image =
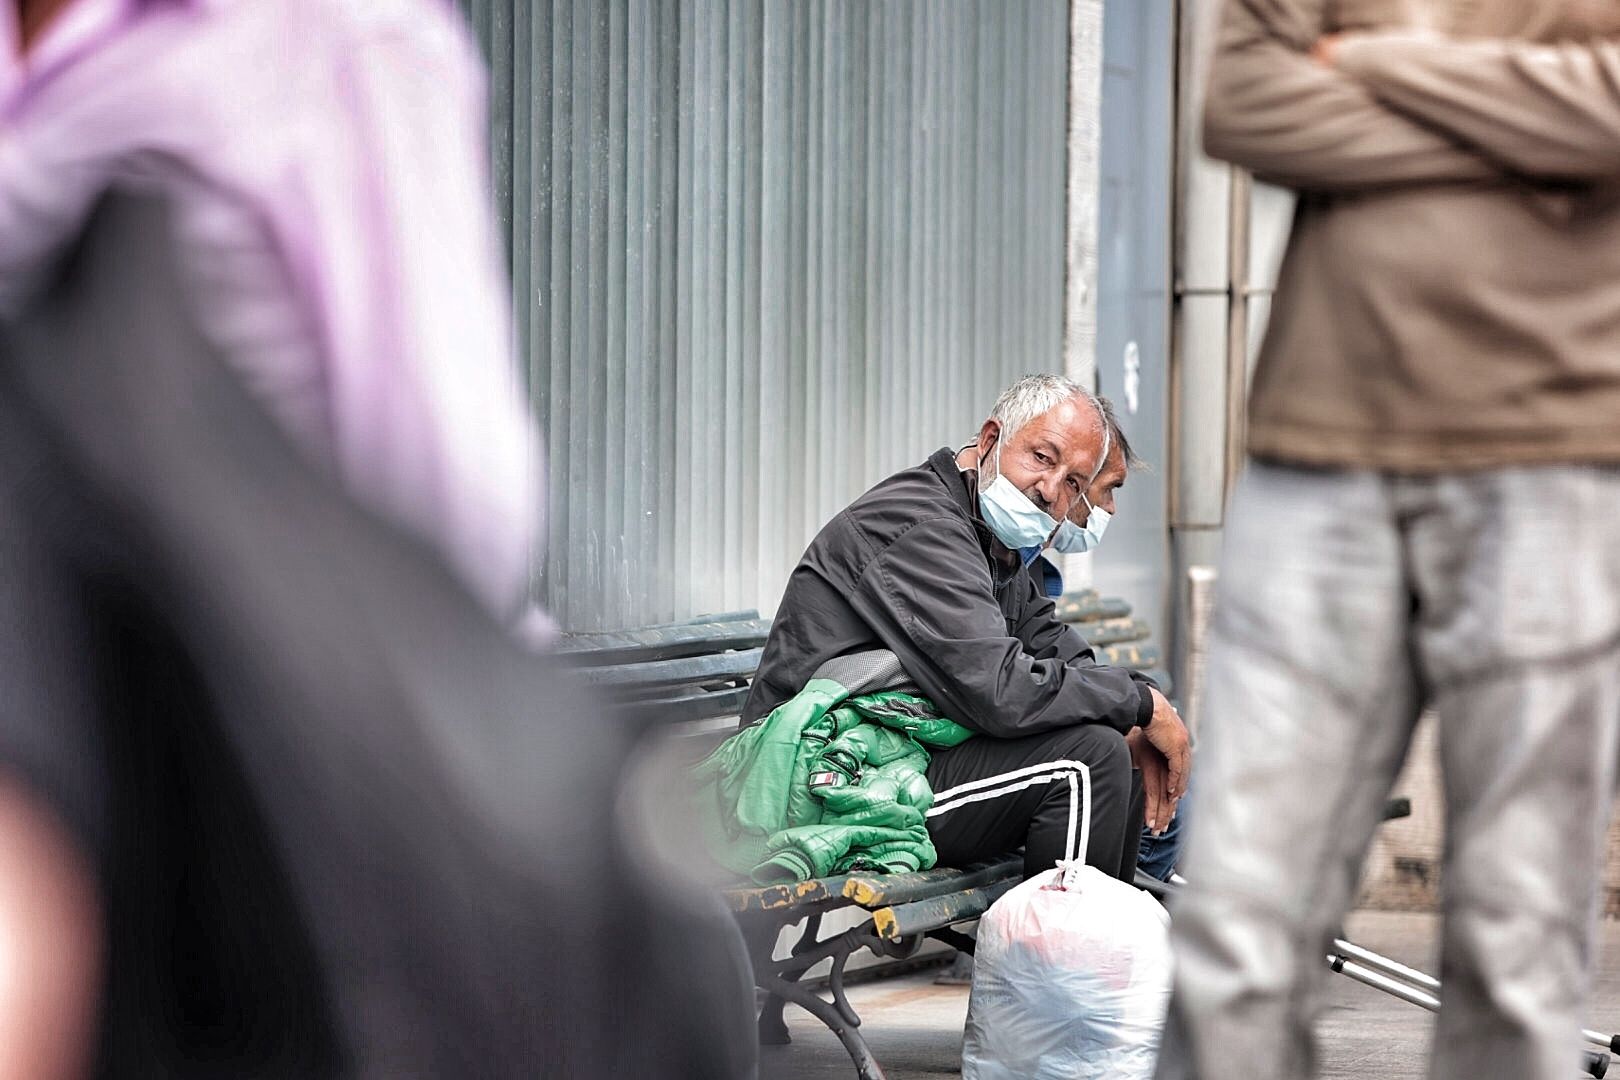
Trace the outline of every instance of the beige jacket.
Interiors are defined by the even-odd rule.
[[[1303,463],[1416,472],[1559,462],[1620,462],[1620,0],[1226,0],[1203,120],[1207,152],[1301,193],[1297,213],[1250,399],[1249,450],[1257,456]],[[1331,70],[1307,55],[1320,35],[1348,30]]]

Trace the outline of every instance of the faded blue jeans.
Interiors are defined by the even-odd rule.
[[[1178,803],[1177,812],[1162,834],[1155,836],[1144,827],[1139,844],[1137,868],[1160,881],[1168,881],[1179,865],[1195,797],[1191,789],[1198,784],[1195,778],[1189,786],[1187,794]]]
[[[1438,713],[1447,831],[1443,868],[1442,1010],[1434,1039],[1432,1077],[1563,1080],[1575,1074],[1620,726],[1620,470],[1604,467],[1547,467],[1408,477],[1251,465],[1233,497],[1211,639],[1200,745],[1198,813],[1183,866],[1191,885],[1174,909],[1175,987],[1159,1078],[1296,1080],[1316,1073],[1313,1022],[1327,973],[1323,957],[1352,900],[1366,851],[1422,707]]]

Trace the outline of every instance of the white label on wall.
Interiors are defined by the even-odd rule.
[[[1140,400],[1140,357],[1137,342],[1132,341],[1127,343],[1124,352],[1123,365],[1124,373],[1123,386],[1128,413],[1135,415],[1138,411]]]

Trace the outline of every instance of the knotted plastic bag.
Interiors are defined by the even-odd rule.
[[[1152,1076],[1172,983],[1168,912],[1149,894],[1079,862],[1066,862],[1017,886],[992,905],[980,921],[963,1053],[963,1080],[1148,1080]]]

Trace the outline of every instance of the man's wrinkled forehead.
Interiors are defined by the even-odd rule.
[[[1089,401],[1077,398],[1063,402],[1031,420],[1026,427],[1025,436],[1035,438],[1044,437],[1061,443],[1064,451],[1083,459],[1089,476],[1095,477],[1107,460],[1112,441],[1108,427],[1101,414]]]
[[[1116,440],[1112,440],[1109,450],[1103,460],[1103,464],[1094,478],[1092,483],[1122,484],[1128,474],[1129,466],[1122,448]]]

